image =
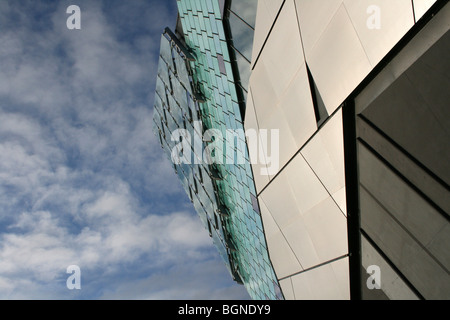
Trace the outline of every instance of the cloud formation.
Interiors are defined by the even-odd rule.
[[[78,1],[82,12],[82,30],[66,29],[66,9],[73,1],[0,1],[0,8],[0,192],[0,299],[168,299],[247,298],[245,290],[232,284],[228,274],[180,186],[152,131],[152,104],[160,33],[169,21],[176,21],[172,1]],[[82,290],[70,292],[65,286],[67,266],[78,264],[82,271]]]

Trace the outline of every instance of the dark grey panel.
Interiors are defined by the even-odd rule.
[[[412,290],[413,286],[400,274],[394,268],[384,256],[369,240],[364,234],[361,234],[361,248],[362,264],[361,277],[362,295],[364,300],[383,300],[387,299],[394,300],[417,300],[421,298]]]
[[[438,125],[446,132],[447,136],[450,134],[450,91],[447,89],[450,88],[450,61],[449,57],[450,47],[450,32],[447,32],[438,42],[407,70],[406,74],[411,83],[414,87],[419,95],[423,98],[429,110],[434,117]]]
[[[383,290],[379,289],[374,289],[370,290],[366,285],[366,275],[362,280],[362,299],[365,300],[390,300]],[[366,270],[363,268],[361,268],[361,274],[365,275]]]
[[[362,233],[361,235],[361,253],[362,257],[361,276],[361,282],[362,300],[416,300],[420,298],[412,291],[410,287],[391,266]]]
[[[430,170],[447,184],[450,184],[450,148],[448,147],[450,139],[450,110],[449,106],[450,96],[450,87],[448,53],[450,49],[450,37],[448,32],[438,42],[376,99],[372,103],[362,114],[416,159]]]
[[[440,246],[448,247],[448,235],[441,238],[440,234],[449,223],[441,215],[433,210],[425,201],[378,159],[363,145],[358,144],[361,186],[360,194],[361,227],[395,266],[426,299],[450,299],[450,278],[446,264],[448,253],[443,251],[443,256],[431,248],[434,241],[445,241]]]
[[[450,210],[450,202],[449,191],[426,170],[401,151],[388,137],[384,136],[375,128],[363,119],[359,117],[357,119],[357,136],[372,148],[392,166],[412,184],[416,186],[422,193],[443,210],[448,213]]]
[[[400,222],[424,247],[431,242],[439,231],[449,222],[404,181],[391,170],[365,147],[359,143],[358,150],[360,177],[360,184],[378,200],[395,219]],[[361,215],[367,214],[362,211]]]
[[[384,299],[383,293],[365,290],[365,268],[369,264],[380,264],[383,273],[396,277],[396,285],[387,290],[382,288],[387,297],[400,300],[405,293],[412,298],[439,299],[450,299],[450,186],[450,76],[450,60],[448,54],[450,47],[450,35],[447,22],[437,14],[425,28],[412,39],[356,97],[352,96],[346,106],[356,107],[356,150],[357,172],[347,168],[347,178],[359,179],[359,192],[354,191],[359,197],[360,227],[362,275],[361,282],[364,298]],[[353,121],[355,115],[347,112],[347,117]],[[347,139],[355,139],[347,130]]]

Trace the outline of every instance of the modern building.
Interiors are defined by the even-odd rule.
[[[203,160],[223,155],[224,160],[201,166],[192,161],[174,166],[235,279],[245,285],[253,299],[448,299],[450,295],[450,130],[450,63],[448,57],[450,46],[450,6],[446,0],[251,0],[244,1],[182,0],[178,2],[179,16],[175,34],[169,32],[163,37],[155,109],[156,132],[172,160],[174,153],[185,156],[185,137],[171,142],[171,133],[193,119],[202,120],[204,133],[217,128],[217,134],[208,135],[191,144],[191,150],[207,150]],[[227,130],[236,133],[226,144],[218,144],[220,134],[227,136]],[[187,74],[177,69],[176,61],[186,61]],[[270,140],[253,132],[277,133],[274,140]],[[202,201],[201,187],[208,191],[210,201]],[[198,167],[208,179],[196,180]]]

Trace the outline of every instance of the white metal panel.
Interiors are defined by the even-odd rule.
[[[250,90],[247,97],[246,109],[244,122],[244,126],[245,130],[256,130],[256,132],[259,128],[257,120],[253,102],[252,94],[251,90]],[[253,160],[255,159],[250,159]]]
[[[259,199],[261,214],[263,221],[270,257],[276,274],[279,279],[287,277],[303,270],[298,260],[284,236],[278,227],[271,213],[266,206],[261,196]],[[286,299],[293,299],[293,293],[292,286],[289,279],[287,282],[280,282],[284,294]]]
[[[281,232],[280,232],[267,239],[268,246],[269,252],[274,269],[278,279],[284,278],[299,272],[303,270],[295,255]]]
[[[273,177],[291,158],[300,147],[302,142],[306,141],[315,129],[315,120],[303,53],[302,44],[293,1],[287,1],[281,11],[278,19],[266,43],[250,79],[250,86],[253,96],[256,115],[260,130],[279,130],[279,149],[264,150],[269,159],[271,155],[278,151],[278,169],[274,170],[269,166],[269,174]]]
[[[411,0],[344,0],[344,4],[366,53],[373,67],[375,67],[381,60],[409,30],[414,24],[413,10]]]
[[[311,267],[347,253],[347,228],[346,219],[344,215],[301,155],[297,155],[281,174],[276,177],[266,189],[262,192],[261,197],[281,231],[285,236],[290,246],[303,266]]]
[[[417,22],[431,7],[436,1],[437,0],[413,0],[414,6],[415,16]]]
[[[275,178],[275,182],[281,176],[288,181],[289,185],[290,186],[297,204],[297,209],[299,214],[304,214],[312,208],[330,196],[328,193],[302,156],[300,153],[293,159],[279,177]],[[270,186],[267,191],[274,192]],[[281,229],[283,226],[281,223],[280,225]]]
[[[314,244],[316,251],[321,263],[331,260],[344,255],[348,253],[347,228],[347,220],[331,197],[328,198],[307,212],[304,216],[305,223],[312,241]],[[303,260],[299,258],[301,263],[303,264]]]
[[[307,269],[317,265],[322,262],[319,257],[316,245],[313,241],[313,237],[310,233],[307,223],[305,219],[302,215],[298,215],[291,223],[283,227],[282,231],[285,236],[287,241],[300,262],[301,262],[303,268]]]
[[[295,297],[292,285],[291,279],[289,278],[279,281],[285,300],[295,300]]]
[[[283,166],[288,162],[298,149],[288,123],[287,118],[281,108],[277,108],[277,111],[273,113],[271,117],[261,122],[261,128],[267,128],[268,130],[267,141],[270,142],[270,147],[266,147],[265,150],[267,157],[267,167],[271,176],[271,178],[276,175]],[[278,144],[276,139],[272,142],[272,134],[275,138],[277,134],[279,135]],[[262,143],[264,148],[266,143]]]
[[[301,148],[304,144],[314,133],[317,129],[317,125],[311,93],[306,67],[305,63],[300,69],[288,88],[280,102],[280,107],[283,111],[287,122],[296,144],[296,151]],[[293,153],[289,156],[292,157]]]
[[[345,209],[345,175],[344,152],[343,134],[342,111],[341,109],[328,121],[303,149],[301,153],[312,169],[333,198],[336,194],[336,203],[339,198],[340,207]]]
[[[356,32],[348,15],[344,5],[341,5],[323,34],[309,54],[306,54],[308,63],[313,76],[325,104],[328,114],[332,114],[336,109],[366,76],[373,69],[366,55]]]
[[[292,282],[296,299],[301,300],[346,300],[350,299],[349,279],[348,258],[344,258],[339,260],[297,275],[292,277]]]
[[[266,165],[265,155],[259,151],[259,147],[261,142],[259,139],[259,128],[253,103],[252,94],[250,90],[247,98],[247,102],[245,119],[244,126],[247,134],[249,134],[249,137],[247,137],[247,142],[249,150],[254,150],[254,152],[249,152],[250,163],[252,163],[253,173],[256,189],[258,193],[270,182],[269,177],[265,163]]]
[[[278,97],[282,95],[297,72],[298,69],[304,62],[302,43],[293,1],[291,0],[285,3],[266,43],[260,58],[266,66],[268,73]]]
[[[273,170],[273,166],[275,166],[277,172],[278,168],[277,164],[272,165],[272,159],[268,155],[268,150],[272,150],[270,142],[264,141],[262,139],[262,135],[258,131],[258,162],[254,165],[254,169],[258,169],[257,173],[261,182],[258,191],[259,193],[269,183],[272,176],[271,170]]]
[[[265,233],[266,238],[269,238],[275,235],[280,232],[280,230],[274,219],[271,214],[261,197],[258,198],[259,202],[261,215]]]
[[[260,197],[273,218],[273,222],[267,218],[263,221],[268,221],[270,231],[275,229],[269,225],[276,223],[303,267],[309,268],[319,264],[346,254],[348,250],[347,241],[347,226],[346,219],[336,203],[330,196],[301,155],[298,155],[281,174],[277,176],[263,192]],[[267,210],[264,206],[262,210]]]
[[[258,0],[258,4],[256,20],[254,40],[253,46],[253,50],[252,63],[254,64],[273,25],[276,17],[284,0]]]
[[[274,102],[274,97],[267,94],[272,88],[269,83],[261,83],[261,88],[258,82],[264,82],[264,78],[258,77],[251,89],[255,96],[259,93],[264,97],[255,97],[256,104],[257,116],[260,129],[274,130],[278,130],[279,134],[279,168],[281,169],[294,155],[313,134],[317,129],[317,127],[309,84],[305,64],[300,68],[279,102]],[[268,156],[273,155],[277,150],[273,145]],[[278,171],[271,170],[271,176],[274,176]],[[255,77],[260,73],[255,70]],[[267,81],[272,81],[268,78]]]
[[[272,111],[273,111],[269,117],[262,118],[257,114],[259,127],[257,134],[259,140],[258,145],[258,163],[256,163],[260,170],[257,174],[263,175],[262,179],[270,179],[280,171],[280,158],[281,154],[286,154],[291,153],[286,148],[292,148],[294,144],[292,140],[292,135],[286,123],[284,116],[280,109],[275,107]],[[281,142],[280,135],[284,136]]]
[[[299,206],[295,199],[295,196],[291,188],[287,175],[283,174],[279,174],[272,182],[260,195],[278,226],[281,228],[290,223],[299,215]]]
[[[255,111],[257,116],[258,120],[263,122],[270,118],[275,110],[279,98],[278,94],[275,89],[274,82],[275,75],[271,75],[268,70],[265,63],[265,59],[262,59],[253,72],[250,78],[250,89],[253,93]]]
[[[309,54],[325,30],[341,4],[343,0],[295,0],[296,9],[297,11],[299,24],[301,29],[301,34],[306,55]]]
[[[263,2],[266,8],[267,12],[269,12],[271,16],[273,19],[274,20],[280,9],[282,4],[286,1],[284,0],[258,0],[258,2]]]
[[[255,68],[250,79],[250,86],[254,93],[254,99],[255,109],[259,120],[262,121],[271,116],[271,113],[281,97],[300,67],[304,62],[303,52],[295,12],[291,7],[294,4],[289,0],[284,6],[267,42]]]
[[[346,187],[343,187],[331,195],[336,203],[339,207],[342,212],[343,212],[345,216],[347,216],[347,212],[346,193]]]

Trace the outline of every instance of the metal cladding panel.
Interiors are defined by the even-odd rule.
[[[300,214],[298,205],[296,201],[296,197],[286,174],[282,174],[272,181],[272,182],[263,192],[260,196],[266,205],[275,221],[280,228],[287,226]],[[326,195],[322,193],[321,195],[324,199]]]
[[[324,200],[301,216],[299,216],[282,230],[286,238],[304,269],[308,269],[348,254],[347,237],[347,221],[336,204],[330,196]]]
[[[295,296],[292,284],[291,278],[288,278],[280,281],[280,285],[282,289],[286,300],[295,300]]]
[[[252,91],[250,90],[248,95],[246,111],[245,128],[246,133],[247,137],[247,143],[249,147],[249,158],[251,162],[253,170],[253,176],[255,181],[255,185],[256,191],[259,194],[270,181],[269,173],[268,173],[267,169],[265,156],[263,152],[260,152],[260,148],[261,142],[259,134],[259,127],[253,103],[252,95]]]
[[[283,244],[285,248],[289,247],[298,261],[291,259],[292,266],[286,266],[287,258],[272,254],[272,260],[276,273],[279,278],[290,276],[286,272],[301,268],[298,272],[304,269],[309,269],[343,256],[348,253],[347,238],[347,224],[345,215],[300,153],[289,164],[271,183],[261,194],[260,197],[265,206],[263,217],[264,222],[275,235],[268,238],[269,249],[273,246],[280,249]]]
[[[260,98],[256,99],[254,104],[258,120],[259,129],[267,129],[272,133],[277,131],[279,136],[279,142],[278,146],[271,146],[271,150],[264,150],[270,155],[278,152],[278,166],[268,167],[270,175],[273,178],[278,172],[295,154],[314,133],[317,128],[310,88],[305,65],[303,64],[298,70],[280,98],[275,105],[271,105],[268,101]],[[264,89],[257,84],[268,80],[260,77],[253,80],[252,91],[254,97]]]
[[[259,196],[262,207],[263,222],[268,231],[267,238],[269,249],[276,274],[287,290],[285,296],[298,298],[291,278],[298,273],[308,275],[308,270],[342,257],[348,254],[344,172],[343,163],[343,141],[342,118],[340,111],[310,140],[318,129],[310,83],[308,76],[294,1],[286,1],[283,6],[255,65],[250,81],[252,96],[252,108],[246,108],[251,124],[256,123],[259,129],[278,129],[280,133],[280,142],[279,151],[281,172],[277,171],[270,175],[271,181],[265,187]],[[335,291],[331,296],[348,299],[348,268],[340,268],[339,273],[340,279],[347,279],[344,283],[332,285]],[[365,58],[364,52],[355,31],[352,29],[350,40],[359,47],[360,51]],[[322,269],[329,271],[328,277],[336,277],[332,267]],[[345,22],[350,27],[351,22],[347,15]],[[318,61],[314,66],[318,68],[322,67]],[[300,148],[305,152],[295,155]],[[370,65],[366,58],[368,71]],[[266,157],[269,152],[265,150]]]
[[[380,283],[380,290],[371,290],[369,291],[363,290],[363,299],[366,300],[374,299],[407,300],[419,300],[419,299],[399,275],[370,243],[364,236],[361,237],[362,255],[362,267],[366,270],[371,266],[376,266],[380,268],[380,272],[382,275],[382,280]],[[383,293],[386,297],[382,297]],[[376,295],[376,297],[372,296]]]
[[[279,134],[279,143],[278,147],[279,161],[278,168],[269,168],[269,173],[271,177],[275,176],[278,172],[317,129],[315,115],[306,66],[304,59],[302,44],[293,1],[287,1],[280,12],[276,23],[261,53],[259,60],[256,64],[250,80],[250,87],[252,94],[254,107],[258,121],[259,129],[277,130]],[[271,152],[264,150],[267,155],[274,152],[273,147]]]
[[[372,67],[375,67],[381,60],[408,31],[414,24],[414,15],[411,0],[344,0],[344,5],[367,55]]]
[[[281,231],[276,234],[268,238],[269,251],[271,256],[273,265],[277,276],[280,279],[287,277],[291,275],[299,272],[303,270],[299,262],[289,244]]]
[[[306,59],[323,100],[329,115],[332,114],[372,69],[370,62],[366,54],[344,5],[341,5],[329,24],[311,51],[306,53]]]
[[[303,51],[300,34],[297,21],[297,16],[292,1],[287,1],[283,7],[266,43],[260,57],[261,61],[265,66],[270,77],[265,81],[270,80],[275,92],[276,97],[280,98],[292,79],[293,79],[298,70],[304,63]],[[258,61],[254,68],[258,68]]]
[[[305,51],[307,57],[308,56],[324,32],[342,3],[344,0],[323,0],[319,1],[315,0],[294,0],[295,3]]]
[[[295,0],[306,58],[314,78],[329,114],[334,111],[368,74],[411,28],[415,24],[413,6],[410,0],[391,1],[387,0],[329,0],[325,1]]]
[[[345,182],[344,153],[343,122],[342,121],[342,110],[339,110],[308,143],[302,150],[301,153],[321,182],[339,206],[342,212],[346,215]]]
[[[413,0],[414,8],[414,12],[416,21],[418,21],[431,7],[436,1],[437,0]]]
[[[305,143],[318,129],[316,121],[312,97],[307,72],[306,66],[304,63],[299,69],[297,73],[287,89],[284,95],[280,101],[280,108],[282,111],[296,145],[297,150],[301,148]],[[280,166],[283,166],[287,162],[283,161],[280,161]],[[287,154],[284,156],[291,158],[293,153]]]
[[[267,41],[265,44],[260,57],[254,68],[253,74],[250,80],[250,86],[254,89],[253,87],[262,88],[254,93],[255,104],[258,105],[259,100],[263,99],[267,96],[271,96],[274,102],[278,101],[281,97],[293,78],[297,74],[298,70],[304,63],[303,51],[297,21],[296,14],[292,2],[288,1],[283,7]],[[261,86],[270,87],[269,94],[264,95],[259,91],[267,89]]]
[[[279,11],[285,0],[258,0],[257,14],[256,19],[256,24],[254,40],[252,54],[252,64],[256,64],[255,63],[257,59],[275,20]]]
[[[294,293],[296,300],[348,300],[350,297],[348,269],[348,258],[344,258],[306,272],[301,273],[292,277],[291,278]]]

